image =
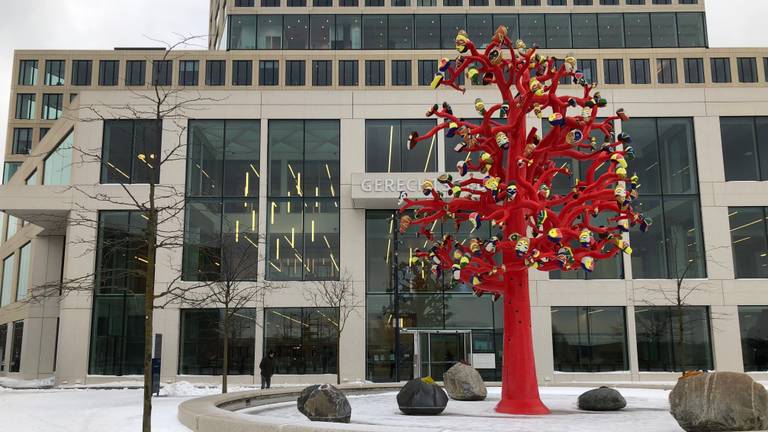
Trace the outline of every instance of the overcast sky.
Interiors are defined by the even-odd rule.
[[[5,143],[13,53],[13,49],[111,49],[116,46],[152,46],[157,44],[147,38],[171,41],[176,38],[175,33],[190,35],[202,35],[207,34],[209,0],[25,0],[21,1],[2,1],[0,8],[0,149],[5,149]],[[768,47],[768,33],[765,29],[768,12],[768,0],[705,0],[706,7],[710,47]],[[4,154],[0,150],[0,161]]]

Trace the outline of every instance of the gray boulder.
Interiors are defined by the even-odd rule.
[[[669,396],[671,414],[686,432],[752,431],[768,429],[768,391],[760,384],[756,382],[747,374],[732,372],[711,372],[680,378]]]
[[[458,362],[444,373],[444,379],[445,389],[450,397],[455,400],[472,401],[484,400],[487,396],[487,391],[482,378],[478,371],[471,366]]]
[[[347,399],[343,393],[335,387],[329,384],[308,386],[301,393],[297,402],[298,410],[312,421],[336,422],[343,423],[349,423],[351,418],[351,407]]]
[[[415,379],[408,382],[402,387],[397,396],[397,400],[399,408],[404,414],[411,415],[435,415],[439,414],[446,408],[448,401],[448,396],[444,390],[438,385],[433,382],[430,377],[426,379]]]
[[[613,411],[623,409],[626,405],[626,401],[622,395],[617,390],[603,386],[586,392],[578,396],[578,408],[582,410],[593,411]]]

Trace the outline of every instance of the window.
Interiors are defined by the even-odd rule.
[[[267,278],[271,280],[333,280],[338,278],[341,264],[339,260],[339,202],[337,194],[340,188],[339,175],[340,133],[338,120],[271,120],[269,124],[269,162],[267,233]]]
[[[60,118],[62,113],[62,94],[43,94],[42,101],[42,107],[41,118],[44,120],[55,120]]]
[[[96,281],[93,298],[89,367],[88,373],[98,375],[135,375],[143,373],[144,325],[144,292],[146,283],[147,267],[146,263],[147,249],[142,233],[146,228],[146,220],[140,212],[132,211],[100,211],[98,227],[96,255]]]
[[[332,47],[333,32],[335,24],[334,15],[322,15],[312,14],[310,17],[310,49],[319,50],[324,50],[331,49]]]
[[[679,4],[698,4],[698,0],[679,0]]]
[[[254,0],[236,0],[235,2],[235,6],[238,7],[254,7]]]
[[[189,123],[187,166],[185,233],[183,259],[183,279],[193,281],[208,281],[223,278],[230,281],[234,279],[255,280],[257,276],[258,260],[258,196],[260,177],[260,122],[256,120],[194,120]],[[253,260],[253,265],[244,267],[243,255],[247,261]],[[221,271],[230,271],[222,276]]]
[[[744,83],[754,83],[758,81],[757,72],[756,58],[752,58],[738,57],[737,61],[739,82]]]
[[[72,130],[67,135],[58,145],[44,160],[43,185],[66,185],[70,184],[71,167],[72,157],[72,148],[74,139]]]
[[[226,311],[222,309],[182,309],[180,313],[181,317],[181,335],[179,359],[179,374],[188,375],[221,375],[223,366],[224,320]],[[228,343],[228,374],[233,375],[253,375],[255,362],[255,344],[256,310],[247,308],[236,311],[230,310],[230,317]]]
[[[253,15],[229,15],[229,31],[228,48],[231,50],[251,50],[256,49],[257,43],[257,16]]]
[[[372,7],[383,7],[384,5],[384,0],[365,0],[365,6]]]
[[[158,86],[168,86],[172,85],[172,78],[173,60],[153,60],[152,67],[153,65],[152,74],[152,84]]]
[[[344,7],[357,7],[359,3],[358,4],[358,0],[339,0],[339,6]]]
[[[392,60],[392,86],[411,86],[411,60]]]
[[[312,60],[312,86],[328,86],[332,85],[332,60]]]
[[[632,84],[651,84],[649,61],[648,59],[630,59],[631,75],[631,80]]]
[[[462,6],[463,4],[463,0],[443,0],[443,6]]]
[[[389,15],[389,25],[388,30],[389,38],[388,49],[413,49],[414,45],[413,34],[414,36],[414,19],[413,15]]]
[[[41,142],[47,134],[49,132],[50,128],[40,128],[39,133],[39,138]]]
[[[306,72],[305,69],[305,60],[286,60],[286,86],[301,86],[305,85]]]
[[[414,18],[415,22],[414,29],[414,44],[416,49],[439,49],[441,40],[440,34],[441,30],[441,22],[440,15],[431,15],[417,14]]]
[[[379,50],[387,48],[388,35],[387,28],[387,15],[373,15],[367,14],[362,16],[362,49],[367,50]]]
[[[763,59],[764,73],[765,77],[765,81],[767,81],[768,83],[768,57],[764,57]]]
[[[678,40],[678,34],[676,17],[676,13],[650,13],[651,21],[652,45],[656,48],[665,48],[676,47],[679,45]]]
[[[624,84],[624,80],[623,59],[604,59],[604,66],[605,84]]]
[[[598,82],[597,65],[596,60],[592,59],[577,59],[577,69],[583,73],[584,79],[588,82]]]
[[[541,4],[541,0],[521,0],[521,5],[524,6],[540,6]]]
[[[495,5],[498,6],[514,6],[514,0],[495,0]]]
[[[146,74],[146,61],[142,60],[130,60],[126,62],[126,77],[125,81],[127,86],[142,86],[145,84]]]
[[[703,59],[699,58],[685,58],[684,61],[685,82],[691,84],[704,83],[704,72]]]
[[[29,128],[14,128],[13,131],[12,154],[29,154],[31,150],[32,144],[32,133],[33,129]]]
[[[730,83],[731,81],[730,58],[711,58],[712,79],[713,83]]]
[[[332,6],[332,0],[313,0],[313,6],[316,7],[328,7]]]
[[[735,278],[768,278],[768,231],[766,227],[766,216],[764,207],[729,207],[728,209]]]
[[[6,306],[12,302],[13,298],[13,291],[12,287],[14,266],[14,255],[11,255],[3,259],[2,274],[2,284],[0,284],[0,307]],[[11,222],[9,216],[9,227]],[[10,233],[7,239],[11,238]]]
[[[36,107],[36,94],[27,94],[21,93],[17,94],[16,103],[16,111],[15,118],[25,120],[33,120]]]
[[[551,6],[564,6],[566,5],[566,1],[564,0],[548,0],[548,5]],[[575,0],[574,5],[590,5],[592,4],[592,0]]]
[[[8,214],[8,219],[6,228],[5,239],[6,240],[10,239],[14,237],[17,231],[19,226],[23,221],[21,221],[17,218]]]
[[[16,301],[24,300],[27,296],[29,285],[30,258],[31,248],[31,242],[24,244],[19,251],[19,255],[18,272],[16,294]]]
[[[284,30],[285,49],[294,49],[305,50],[309,48],[309,29],[310,21],[308,15],[286,15],[283,22]]]
[[[13,330],[12,335],[9,368],[9,372],[14,373],[20,372],[21,363],[22,355],[21,357],[22,349],[23,337],[24,321],[13,322]]]
[[[437,143],[436,136],[429,140],[424,141],[411,150],[407,149],[408,136],[414,131],[423,136],[435,126],[435,121],[430,119],[421,119],[417,120],[366,120],[366,172],[437,172]]]
[[[600,4],[603,5],[619,5],[619,1],[617,0],[600,0]]]
[[[421,86],[430,86],[437,70],[437,60],[418,60],[418,72],[419,80],[418,84]]]
[[[339,60],[339,86],[357,86],[359,82],[358,61],[356,60]]]
[[[159,159],[161,146],[162,125],[160,120],[106,120],[104,124],[104,132],[102,150],[101,184],[120,183],[140,184],[142,183],[159,182],[159,166],[155,161]]]
[[[283,24],[281,15],[258,15],[257,34],[257,49],[281,49],[282,45],[282,28]]]
[[[226,62],[223,60],[207,60],[206,63],[206,71],[205,84],[208,86],[221,86],[225,85]]]
[[[264,86],[274,86],[278,85],[279,75],[279,64],[277,60],[259,60],[259,85]]]
[[[645,5],[646,0],[625,0],[627,5]]]
[[[762,372],[768,370],[768,307],[764,306],[739,306],[738,309],[741,337],[742,353],[745,372]],[[0,328],[0,342],[2,342],[2,328]]]
[[[708,307],[702,306],[675,306],[669,307],[657,306],[651,307],[637,306],[635,312],[638,358],[640,371],[668,372],[694,370],[713,370],[713,364],[710,333],[709,312]]]
[[[100,60],[99,63],[99,86],[116,86],[118,82],[119,66],[119,61],[113,60]]]
[[[6,355],[6,351],[8,331],[8,324],[2,324],[0,327],[0,372],[5,371],[6,365],[5,361]]]
[[[306,7],[306,0],[288,0],[288,6],[291,7]]]
[[[470,6],[487,6],[489,5],[489,1],[487,0],[470,0],[469,3]]]
[[[338,333],[336,323],[338,319],[339,312],[338,308],[268,308],[264,310],[265,318],[264,330],[265,334],[265,342],[264,353],[275,352],[275,374],[336,374],[338,369],[337,365]]]
[[[179,75],[178,82],[180,86],[197,86],[199,79],[199,60],[181,60],[179,63]]]
[[[564,372],[608,372],[629,370],[624,307],[589,307],[582,306],[578,307],[551,307],[554,366],[554,370]]]
[[[726,181],[760,181],[768,179],[768,117],[720,117],[721,135]]]
[[[630,14],[624,14],[624,26],[626,47],[631,48],[652,47],[651,33],[650,16],[648,13],[632,13]]]
[[[362,20],[360,15],[337,15],[333,43],[334,49],[340,50],[353,49],[360,49],[362,45]]]
[[[676,59],[672,58],[665,59],[657,59],[657,79],[659,84],[677,84],[678,80]]]
[[[652,0],[652,3],[655,4],[672,4],[672,0]]]
[[[546,30],[547,38],[546,43],[548,48],[572,48],[572,41],[571,18],[569,14],[546,14]]]
[[[489,14],[469,14],[467,17],[467,32],[472,40],[477,41],[477,49],[484,49],[488,44],[492,38],[495,30],[493,28],[493,15]]]
[[[9,181],[20,167],[22,162],[5,162],[4,165],[3,176],[3,180],[2,184],[7,184]]]
[[[71,82],[73,86],[91,86],[92,64],[92,60],[73,60],[72,65],[72,75]]]
[[[38,64],[37,60],[21,60],[19,64],[19,68],[18,85],[27,86],[33,86],[37,84],[38,70]]]
[[[536,44],[542,47],[546,47],[546,39],[545,14],[521,14],[517,16],[519,21],[520,38],[524,40],[529,46]],[[442,48],[448,48],[445,44]],[[444,44],[448,41],[444,40]],[[443,35],[445,38],[445,33]]]
[[[237,86],[247,86],[252,85],[252,78],[253,74],[252,67],[252,60],[234,60],[232,67],[232,85]]]
[[[280,0],[261,0],[261,7],[279,7],[280,5]]]
[[[385,64],[384,60],[366,60],[365,63],[366,72],[365,75],[365,81],[366,86],[385,86]]]
[[[634,279],[676,279],[685,273],[688,278],[705,278],[706,272],[695,151],[695,145],[692,118],[635,118],[622,124],[622,130],[632,136],[636,157],[633,161],[633,170],[644,174],[642,184],[643,191],[635,207],[643,209],[643,215],[653,220],[653,229],[645,233],[637,232],[630,233],[631,244],[634,251],[631,258]]]
[[[65,60],[46,60],[45,85],[50,86],[60,86],[64,85],[65,64]]]

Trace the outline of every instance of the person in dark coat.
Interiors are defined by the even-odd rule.
[[[271,378],[274,373],[274,362],[275,352],[269,352],[267,356],[262,359],[259,365],[261,376],[261,389],[269,389],[271,385]]]

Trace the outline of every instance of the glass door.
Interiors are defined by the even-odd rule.
[[[413,333],[414,341],[415,356],[414,373],[419,377],[431,376],[435,381],[442,381],[444,372],[458,362],[471,363],[471,333],[467,331],[421,331]]]

